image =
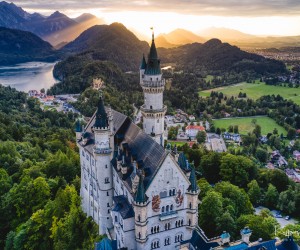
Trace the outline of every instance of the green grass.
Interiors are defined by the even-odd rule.
[[[169,141],[166,143],[170,143],[172,147],[176,144],[177,148],[179,146],[182,146],[188,142],[176,141]]]
[[[253,119],[256,119],[256,124],[260,125],[261,127],[261,131],[262,135],[266,135],[273,132],[274,128],[277,128],[279,136],[282,132],[284,136],[285,135],[287,134],[286,130],[282,127],[277,124],[274,120],[268,117],[245,117],[241,118],[235,118],[223,119],[213,120],[215,127],[224,128],[227,130],[230,125],[238,125],[239,129],[239,133],[245,135],[249,133],[250,132],[252,132],[255,126],[252,122]]]
[[[248,98],[254,99],[258,99],[260,97],[264,95],[270,95],[274,94],[275,95],[279,94],[280,95],[284,98],[286,99],[293,100],[296,104],[300,105],[300,88],[292,88],[279,86],[275,86],[267,85],[256,80],[255,84],[251,83],[247,83],[245,82],[234,85],[226,86],[208,90],[202,91],[199,92],[200,96],[210,96],[211,91],[216,91],[221,92],[226,95],[229,96],[235,96],[237,97],[240,92],[245,93],[246,93]]]

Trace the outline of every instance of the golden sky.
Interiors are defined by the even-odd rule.
[[[47,15],[57,10],[61,11],[71,17],[75,17],[85,12],[91,13],[101,18],[104,18],[107,23],[118,22],[143,34],[149,34],[149,27],[154,27],[157,33],[165,33],[178,28],[182,28],[190,30],[196,33],[203,29],[210,27],[222,27],[236,29],[246,33],[258,35],[300,35],[300,0],[192,0],[126,0],[64,0],[54,0],[50,1],[38,0],[30,1],[26,0],[13,1],[13,2],[31,12],[39,12]]]

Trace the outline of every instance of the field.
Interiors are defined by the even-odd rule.
[[[277,128],[279,136],[282,132],[284,136],[285,135],[287,134],[286,130],[282,127],[277,124],[274,120],[268,117],[262,116],[258,117],[253,117],[233,118],[223,119],[213,120],[213,122],[215,126],[215,128],[224,128],[227,130],[230,125],[238,125],[239,129],[239,133],[245,135],[249,132],[252,132],[255,126],[254,122],[252,124],[253,119],[256,119],[256,124],[257,124],[261,126],[261,131],[262,135],[266,135],[273,132],[274,128]]]
[[[258,83],[258,81],[257,80],[255,84],[245,82],[234,85],[226,86],[208,90],[202,91],[199,92],[200,96],[209,96],[211,91],[216,91],[221,92],[226,95],[229,96],[238,96],[239,92],[246,93],[248,98],[254,99],[258,99],[260,97],[264,95],[272,95],[272,94],[276,95],[278,94],[282,96],[283,98],[292,100],[299,105],[300,105],[300,88],[292,88],[279,86],[275,86],[267,85],[263,83]]]

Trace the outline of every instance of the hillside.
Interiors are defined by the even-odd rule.
[[[86,52],[83,54],[92,60],[111,61],[117,64],[123,71],[132,71],[138,69],[143,53],[147,53],[149,50],[149,46],[147,42],[142,42],[130,31],[123,25],[119,23],[114,23],[110,25],[97,25],[92,27],[85,31],[77,38],[72,42],[68,44],[61,49],[62,53],[74,54]]]
[[[202,43],[206,41],[207,40],[187,30],[181,29],[177,29],[167,34],[160,34],[157,38],[157,47],[163,47],[168,48],[180,45],[188,44],[198,42],[198,43]],[[162,42],[165,41],[164,43]]]
[[[0,27],[0,65],[7,65],[25,62],[32,61],[53,61],[57,59],[57,52],[53,50],[52,46],[47,42],[43,41],[42,39],[35,35],[29,32],[6,28]]]
[[[239,48],[226,43],[222,43],[219,39],[212,39],[203,44],[196,43],[168,49],[159,49],[159,53],[164,63],[174,63],[179,66],[186,69],[196,70],[202,68],[209,70],[231,71],[232,70],[237,72],[248,71],[253,71],[259,74],[282,72],[286,71],[283,63],[278,61],[267,59],[261,56],[243,51]]]

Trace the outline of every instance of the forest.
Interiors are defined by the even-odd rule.
[[[74,135],[75,116],[49,111],[42,111],[36,99],[27,98],[25,93],[17,91],[9,87],[0,86],[0,198],[0,249],[10,250],[23,249],[34,249],[38,250],[45,249],[93,249],[95,241],[99,240],[97,225],[81,211],[81,200],[79,195],[80,185],[80,165]]]

